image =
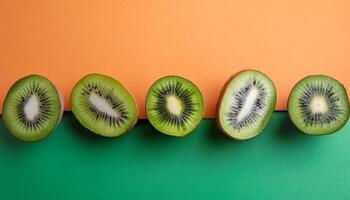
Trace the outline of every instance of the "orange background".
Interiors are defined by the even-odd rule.
[[[147,0],[141,1],[131,0],[117,1],[63,0],[59,1],[37,0],[0,0],[0,100],[1,106],[8,89],[20,77],[33,73],[39,73],[52,80],[64,94],[66,102],[65,108],[69,110],[69,95],[74,83],[87,73],[96,72],[109,75],[119,80],[135,95],[140,107],[140,117],[144,117],[144,103],[146,92],[153,81],[165,75],[176,74],[189,78],[199,86],[205,98],[206,104],[206,117],[213,117],[217,99],[224,82],[234,73],[242,69],[251,68],[263,71],[274,81],[278,90],[278,101],[276,109],[281,110],[286,109],[286,101],[293,84],[304,76],[311,74],[328,74],[340,80],[350,91],[350,0],[288,0],[250,0],[246,1],[232,0]]]

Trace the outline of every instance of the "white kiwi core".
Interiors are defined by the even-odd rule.
[[[39,114],[40,110],[40,103],[38,97],[36,95],[32,95],[28,100],[24,106],[23,108],[26,119],[30,121],[33,121],[38,114]]]
[[[176,97],[171,95],[166,98],[166,107],[169,112],[174,115],[179,116],[180,116],[183,111],[183,106],[181,101]]]
[[[250,114],[252,109],[253,109],[259,94],[259,90],[255,87],[252,87],[249,92],[249,93],[246,98],[242,108],[238,115],[237,116],[237,120],[240,121],[242,120]]]
[[[310,107],[312,114],[323,114],[327,113],[329,109],[328,106],[327,102],[325,98],[326,97],[320,96],[314,96],[311,100]]]
[[[107,102],[104,98],[93,92],[89,94],[89,102],[96,107],[96,109],[100,111],[101,112],[108,114],[110,116],[115,117],[119,117],[119,113],[114,109],[112,107],[109,102]]]

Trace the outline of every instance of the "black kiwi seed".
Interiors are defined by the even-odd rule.
[[[306,124],[312,126],[318,124],[320,125],[329,124],[336,120],[341,115],[343,111],[342,110],[335,102],[339,101],[339,99],[335,94],[334,88],[330,85],[328,83],[325,87],[322,83],[314,84],[307,84],[304,91],[299,99],[299,102],[304,121]],[[327,113],[323,114],[320,113],[312,114],[312,110],[310,108],[311,101],[314,96],[321,96],[328,97],[324,99],[326,99],[329,111]]]
[[[92,104],[88,101],[84,101],[84,105],[83,103],[82,106],[86,107],[93,115],[96,121],[100,120],[108,122],[107,125],[113,127],[111,126],[116,126],[120,127],[125,120],[129,119],[128,114],[128,113],[124,104],[116,95],[113,95],[114,91],[114,89],[107,89],[95,82],[91,82],[86,85],[85,84],[82,90],[81,94],[86,97],[87,97],[92,93],[98,94],[98,95],[106,100],[111,105],[112,109],[116,110],[120,115],[117,117],[109,115],[107,113],[99,111],[96,106]]]
[[[255,77],[252,79],[247,81],[246,85],[240,88],[238,92],[233,94],[233,97],[236,101],[232,104],[231,109],[227,114],[227,119],[226,119],[232,127],[238,130],[239,130],[244,127],[248,127],[248,126],[257,122],[261,117],[259,113],[260,111],[265,105],[266,92],[263,84],[258,79],[257,81]],[[251,112],[243,120],[239,121],[238,122],[237,117],[242,110],[245,101],[252,87],[254,87],[258,89],[259,90],[257,99]]]
[[[154,108],[159,114],[160,115],[159,120],[163,123],[168,123],[174,126],[181,127],[185,125],[185,124],[189,119],[195,110],[193,103],[193,102],[190,97],[194,94],[189,89],[183,88],[182,84],[178,82],[174,83],[169,83],[164,86],[158,90],[157,98],[158,98]],[[166,107],[167,100],[165,99],[170,95],[174,95],[178,97],[183,104],[183,111],[180,116],[177,116],[169,112]]]
[[[244,140],[252,138],[258,135],[265,128],[273,113],[276,101],[276,90],[274,84],[271,79],[261,72],[253,70],[248,70],[237,73],[226,82],[218,102],[217,117],[217,125],[225,134],[234,139],[240,140]]]
[[[47,120],[50,116],[51,103],[46,89],[42,88],[37,84],[32,84],[26,89],[25,89],[21,95],[21,100],[16,103],[17,104],[16,108],[19,120],[26,128],[35,130],[41,127],[44,122],[45,124]],[[28,120],[25,115],[24,110],[24,106],[25,106],[32,95],[34,95],[38,97],[39,103],[39,112],[36,117],[32,120]]]
[[[178,76],[166,76],[156,81],[151,87],[148,92],[146,100],[146,110],[148,118],[152,125],[158,130],[165,134],[173,136],[184,136],[190,133],[200,122],[203,116],[203,106],[204,108],[203,98],[198,88],[193,83],[188,80]]]
[[[125,87],[116,80],[111,77],[100,74],[89,74],[81,79],[75,86],[72,91],[71,98],[71,105],[73,113],[81,124],[93,132],[106,137],[114,137],[125,133],[136,124],[138,111],[135,99],[131,95]],[[94,100],[90,100],[93,94]]]
[[[63,102],[56,88],[49,80],[42,76],[38,75],[29,75],[17,81],[10,89],[4,102],[3,111],[3,116],[5,124],[13,135],[18,138],[25,141],[36,141],[45,138],[56,127],[60,120],[63,110]],[[30,104],[28,104],[32,97],[36,100]]]
[[[288,112],[292,122],[296,127],[304,133],[312,135],[327,135],[335,132],[345,125],[349,116],[349,104],[346,91],[343,85],[338,81],[329,76],[319,75],[312,75],[304,78],[297,83],[293,88],[288,100]]]

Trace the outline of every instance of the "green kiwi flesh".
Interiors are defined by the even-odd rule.
[[[99,135],[107,137],[115,137],[127,132],[136,124],[138,112],[136,101],[126,88],[116,80],[111,77],[100,74],[89,74],[82,78],[74,87],[71,93],[71,110],[80,123],[89,130]]]
[[[333,133],[342,128],[346,123],[349,117],[349,105],[347,93],[343,85],[336,80],[328,76],[322,75],[312,75],[304,78],[297,83],[293,88],[289,96],[288,103],[288,112],[291,120],[296,127],[305,134],[316,135],[325,135]]]
[[[150,122],[158,131],[171,136],[184,136],[190,133],[193,129],[197,127],[203,117],[204,103],[202,95],[199,89],[190,81],[179,76],[166,76],[154,82],[147,93],[146,104],[146,110],[147,116]]]
[[[272,81],[264,74],[258,71],[250,70],[245,70],[233,76],[227,81],[219,99],[217,109],[217,122],[218,126],[225,134],[234,139],[241,140],[245,140],[253,137],[259,134],[266,126],[274,111],[276,100],[276,90]]]
[[[3,118],[5,125],[14,136],[19,139],[25,141],[37,141],[42,139],[49,135],[52,130],[57,126],[61,118],[63,111],[63,101],[60,97],[59,93],[55,86],[45,77],[38,75],[30,75],[25,77],[24,77],[15,82],[8,92],[3,105]]]

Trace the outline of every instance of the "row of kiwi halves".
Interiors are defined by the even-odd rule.
[[[276,90],[273,82],[264,74],[258,71],[248,70],[237,73],[229,79],[222,90],[217,107],[217,115],[216,119],[218,127],[229,137],[239,140],[249,139],[259,134],[266,126],[274,111],[276,100]],[[74,115],[82,125],[94,133],[107,137],[114,137],[128,132],[137,122],[138,109],[135,99],[123,85],[111,77],[99,74],[89,74],[81,79],[73,88],[70,99],[71,109]],[[3,105],[3,119],[6,126],[13,135],[19,139],[26,141],[35,141],[45,138],[58,124],[63,114],[63,100],[57,88],[45,77],[38,75],[29,75],[15,82],[8,92]],[[336,132],[346,124],[349,116],[349,103],[346,91],[342,84],[329,76],[320,75],[306,76],[296,84],[289,95],[288,104],[288,112],[291,120],[298,129],[304,133],[311,135],[324,135]],[[190,81],[180,76],[166,76],[154,82],[148,91],[146,101],[146,111],[149,121],[158,131],[171,136],[185,136],[194,130],[198,125],[203,117],[204,105],[202,94],[196,85]]]

